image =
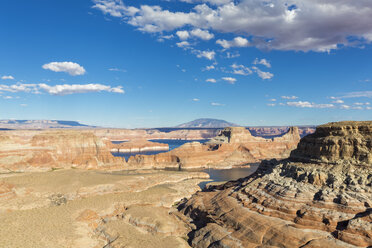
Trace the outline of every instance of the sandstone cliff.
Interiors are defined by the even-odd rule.
[[[149,151],[168,151],[169,149],[169,145],[167,144],[156,142],[152,142],[147,140],[141,139],[137,139],[139,140],[132,140],[128,142],[124,142],[119,144],[114,144],[108,141],[107,144],[112,152],[119,153],[133,153]]]
[[[319,127],[314,135],[302,139],[298,147],[287,160],[275,161],[264,161],[259,167],[256,173],[248,177],[219,186],[213,186],[203,192],[199,192],[179,206],[179,210],[191,219],[193,230],[189,235],[189,243],[194,247],[367,247],[372,246],[372,167],[368,156],[371,146],[372,122],[343,122],[324,125]]]
[[[52,168],[65,168],[76,167],[88,169],[93,168],[97,169],[102,168],[110,168],[123,166],[125,162],[120,158],[116,158],[111,154],[109,149],[104,142],[93,134],[88,132],[70,131],[48,131],[46,132],[39,132],[30,137],[24,136],[18,136],[17,134],[10,132],[10,136],[0,135],[0,171],[19,171],[42,170],[49,170]]]
[[[258,162],[263,159],[280,158],[284,158],[288,157],[290,153],[297,145],[300,139],[299,133],[297,128],[290,128],[288,132],[281,137],[273,139],[267,139],[252,136],[246,128],[242,127],[229,127],[221,131],[219,135],[205,144],[197,142],[188,143],[180,147],[169,152],[155,155],[138,155],[134,157],[130,157],[127,165],[131,168],[177,168],[182,169],[205,168],[230,168],[234,166],[242,166],[248,163],[253,163]]]

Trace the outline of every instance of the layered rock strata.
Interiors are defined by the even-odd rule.
[[[19,136],[9,132],[10,136],[0,134],[0,172],[42,170],[49,170],[52,168],[68,168],[75,167],[89,169],[96,169],[103,168],[105,169],[122,167],[124,162],[122,158],[116,158],[111,154],[109,149],[104,142],[93,134],[88,132],[70,131],[48,131],[44,132],[39,132],[31,136]]]
[[[299,133],[297,128],[290,128],[286,134],[281,137],[271,139],[267,139],[252,136],[246,128],[242,127],[230,127],[221,131],[219,135],[205,144],[197,142],[191,142],[169,152],[155,155],[137,155],[128,159],[128,167],[133,168],[178,168],[182,169],[205,168],[230,168],[234,166],[242,166],[251,163],[259,162],[263,159],[282,158],[288,157],[290,153],[297,145],[300,139]]]
[[[278,161],[274,160],[262,162],[256,173],[248,177],[218,186],[210,186],[207,191],[197,193],[190,199],[184,202],[179,206],[179,210],[188,217],[192,224],[193,230],[189,235],[189,243],[194,247],[368,247],[372,246],[372,167],[368,156],[371,149],[372,122],[343,122],[332,123],[318,127],[314,135],[302,139],[297,149],[293,151],[289,159]]]
[[[141,139],[137,140],[132,140],[128,142],[124,142],[119,144],[114,144],[110,142],[108,144],[110,148],[111,152],[118,153],[137,153],[149,151],[168,151],[169,149],[169,145],[167,144],[157,142],[153,142],[146,140]]]

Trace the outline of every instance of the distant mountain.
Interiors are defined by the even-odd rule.
[[[201,119],[197,119],[193,121],[181,124],[181,125],[176,126],[176,128],[222,128],[234,126],[238,126],[237,124],[231,123],[224,120],[213,119],[207,118],[203,118]]]
[[[60,128],[93,128],[93,126],[90,126],[82,124],[76,121],[53,120],[0,120],[0,129],[39,129]]]

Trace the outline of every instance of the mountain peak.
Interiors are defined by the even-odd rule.
[[[181,124],[175,127],[180,128],[223,128],[227,127],[238,126],[237,124],[231,123],[224,120],[215,119],[209,118],[202,118],[194,120],[193,121]]]

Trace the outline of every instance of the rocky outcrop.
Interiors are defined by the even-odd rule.
[[[316,133],[304,137],[299,144],[297,149],[292,152],[291,157],[298,160],[304,161],[325,162],[329,163],[346,162],[371,165],[372,163],[372,122],[341,122],[339,123],[331,123],[317,127]]]
[[[68,131],[48,131],[35,134],[27,139],[26,136],[19,136],[12,133],[10,137],[0,135],[0,167],[0,171],[6,172],[13,171],[24,171],[47,170],[54,168],[68,168],[75,167],[89,169],[98,169],[102,168],[109,169],[122,167],[125,162],[123,159],[114,157],[104,142],[93,134],[88,132]]]
[[[372,172],[371,163],[367,161],[365,156],[361,156],[365,151],[371,149],[370,137],[372,128],[371,122],[349,123],[342,122],[324,125],[319,127],[314,135],[309,138],[303,138],[298,146],[289,159],[279,161],[275,160],[262,162],[257,171],[251,176],[218,186],[212,186],[203,192],[198,192],[190,199],[185,201],[179,206],[179,210],[189,218],[193,230],[189,235],[189,243],[194,247],[367,247],[372,246]],[[360,146],[359,150],[354,147],[356,143]]]
[[[263,159],[282,158],[288,157],[290,153],[297,145],[300,139],[297,128],[290,128],[288,132],[281,137],[273,139],[267,139],[252,136],[246,128],[242,127],[229,127],[221,131],[219,135],[205,144],[197,142],[191,142],[169,152],[155,155],[137,155],[128,159],[128,166],[131,168],[174,168],[184,169],[205,168],[231,168],[235,166],[242,166],[251,163],[259,162]]]
[[[139,140],[132,140],[128,142],[124,142],[119,144],[114,144],[110,142],[107,143],[110,148],[111,152],[118,153],[137,153],[149,151],[168,151],[169,149],[169,145],[167,144],[157,142],[153,142],[146,140],[141,139]]]

